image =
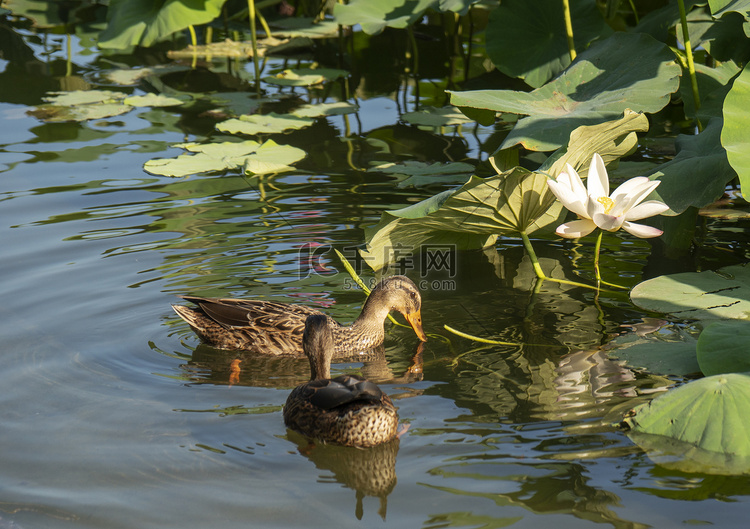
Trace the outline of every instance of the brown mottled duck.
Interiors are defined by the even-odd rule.
[[[198,307],[172,305],[179,316],[184,319],[203,341],[217,348],[249,351],[267,355],[303,356],[302,337],[306,318],[311,315],[322,315],[321,311],[305,306],[270,301],[180,296]],[[333,336],[335,358],[351,356],[382,344],[384,340],[384,320],[392,309],[402,313],[421,341],[427,341],[421,322],[421,296],[415,284],[405,276],[391,276],[378,283],[368,297],[359,316],[351,325],[343,326],[330,317],[324,316]]]
[[[325,442],[357,447],[371,447],[387,442],[395,438],[398,432],[398,415],[390,398],[375,384],[355,375],[342,375],[330,380],[330,364],[334,349],[334,340],[328,320],[324,315],[312,315],[307,318],[302,341],[304,351],[310,360],[311,380],[295,388],[288,397],[283,410],[284,421],[286,426],[308,437]]]

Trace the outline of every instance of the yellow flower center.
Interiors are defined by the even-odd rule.
[[[605,209],[604,213],[609,214],[615,206],[615,203],[611,198],[604,196],[596,199],[599,203],[603,205]]]

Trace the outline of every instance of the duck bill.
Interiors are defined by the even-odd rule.
[[[404,315],[407,321],[410,325],[420,340],[424,342],[427,341],[427,337],[422,327],[421,312],[417,311],[412,313]]]

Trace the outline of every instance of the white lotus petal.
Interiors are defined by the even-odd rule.
[[[637,237],[642,238],[651,238],[660,236],[663,233],[662,230],[657,229],[650,226],[628,222],[627,221],[623,223],[622,228],[631,234]]]
[[[595,198],[605,196],[609,196],[609,184],[607,171],[601,156],[597,153],[595,153],[592,158],[589,169],[587,183],[588,195]]]
[[[637,205],[651,193],[660,183],[660,181],[651,181],[647,179],[645,181],[641,180],[631,189],[627,195],[618,201],[615,201],[616,205],[611,213],[614,214],[621,215],[626,214],[629,210]],[[642,179],[646,177],[637,177],[635,178]],[[627,181],[623,186],[628,183]]]
[[[588,235],[596,228],[596,224],[592,221],[588,219],[579,219],[562,224],[556,229],[556,233],[560,236],[566,238],[579,238]]]
[[[566,184],[566,182],[555,182],[554,180],[548,179],[547,183],[550,190],[567,209],[583,217],[588,217],[586,210],[585,202],[588,197],[584,194],[583,196],[577,195]]]
[[[642,186],[649,184],[652,181],[645,177],[634,177],[624,182],[614,190],[611,196],[612,200],[618,201],[622,200],[628,195],[632,194]]]
[[[624,218],[622,217],[615,216],[602,213],[598,213],[593,215],[592,214],[592,219],[597,226],[604,230],[612,232],[618,230],[622,226],[624,222]]]
[[[662,202],[655,200],[650,200],[642,203],[630,209],[624,216],[625,220],[628,221],[640,220],[649,217],[661,214],[670,208]]]

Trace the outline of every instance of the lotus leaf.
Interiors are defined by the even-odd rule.
[[[486,44],[487,54],[500,71],[509,76],[524,79],[526,83],[535,88],[543,85],[566,68],[571,63],[563,16],[563,3],[558,0],[538,0],[531,2],[524,0],[504,0],[490,15],[487,28]],[[596,4],[587,0],[572,0],[570,5],[576,49],[583,50],[595,39],[609,36],[612,32],[601,15]]]
[[[461,112],[455,107],[450,106],[442,108],[428,108],[421,111],[403,113],[402,117],[405,121],[413,125],[432,127],[452,126],[470,123],[473,121]]]
[[[704,375],[713,375],[727,373],[750,372],[750,350],[747,346],[750,342],[750,322],[742,320],[715,321],[705,328],[698,339],[697,348],[697,360]]]
[[[183,101],[179,99],[160,94],[148,93],[150,94],[126,97],[124,101],[125,104],[137,107],[161,107],[174,106],[183,104]]]
[[[347,4],[335,3],[333,11],[336,24],[347,26],[360,25],[365,33],[370,35],[379,33],[386,27],[405,29],[421,18],[427,9],[438,5],[438,0],[380,0],[376,2],[371,0],[352,0]]]
[[[496,176],[485,179],[474,176],[458,190],[449,190],[421,202],[400,210],[384,212],[378,225],[365,230],[368,247],[360,252],[373,269],[378,270],[396,258],[395,248],[406,247],[413,249],[424,243],[454,244],[461,248],[482,248],[494,243],[498,235],[505,233],[517,234],[522,231],[530,233],[557,220],[562,207],[547,188],[545,175],[517,167]]]
[[[644,369],[650,373],[665,375],[689,375],[702,372],[696,357],[696,338],[680,326],[672,325],[662,322],[662,327],[653,333],[628,333],[617,337],[606,345],[608,355],[623,361],[630,367]]]
[[[136,46],[148,47],[174,33],[185,29],[189,26],[209,23],[218,16],[226,0],[110,0],[107,14],[108,24],[100,36],[98,42],[99,47],[108,49],[123,50]]]
[[[750,414],[750,375],[733,373],[712,376],[687,383],[633,409],[625,421],[633,433],[662,437],[649,439],[649,448],[668,451],[674,440],[706,452],[702,457],[703,462],[714,453],[726,458],[728,464],[734,457],[740,461],[750,457],[750,423],[747,419]]]
[[[747,103],[750,93],[750,67],[746,66],[735,80],[725,100],[723,110],[724,116],[724,126],[721,132],[721,143],[726,150],[726,155],[729,163],[739,176],[743,195],[747,199],[750,195],[750,149],[750,140],[747,133],[750,122],[750,110]]]
[[[529,93],[506,90],[482,90],[462,92],[450,92],[452,105],[501,112],[509,112],[529,116],[519,120],[500,147],[504,149],[519,144],[531,150],[548,151],[564,145],[572,131],[582,125],[589,125],[612,119],[628,109],[646,112],[658,112],[669,102],[671,94],[678,89],[681,70],[674,60],[674,55],[665,45],[644,34],[615,33],[612,37],[594,44],[584,52],[556,79]]]
[[[656,171],[649,175],[649,178],[661,180],[661,184],[653,194],[670,206],[671,211],[677,214],[692,206],[700,208],[715,201],[724,191],[726,184],[737,176],[727,159],[727,154],[721,146],[720,139],[722,132],[722,119],[716,118],[709,122],[705,129],[699,135],[679,135],[676,140],[677,154],[672,160],[658,166]]]
[[[661,276],[639,283],[631,292],[631,301],[642,309],[671,314],[677,317],[696,320],[725,318],[750,319],[750,269],[745,265],[733,265],[715,271],[689,272]]]
[[[329,81],[332,81],[348,75],[347,70],[331,69],[313,69],[305,68],[303,69],[291,69],[285,70],[275,75],[263,78],[263,81],[272,84],[282,86],[311,86]]]
[[[263,115],[254,114],[252,115],[242,115],[238,118],[234,118],[218,123],[216,127],[218,131],[234,134],[243,134],[250,135],[280,133],[290,130],[298,130],[312,125],[316,121],[313,119],[299,117],[288,114],[284,115],[270,113]]]
[[[260,144],[254,141],[213,143],[205,144],[190,143],[174,145],[195,154],[184,154],[174,158],[150,160],[144,164],[144,170],[152,174],[177,177],[213,171],[222,171],[243,167],[247,173],[256,174],[276,173],[291,169],[290,165],[304,158],[305,153],[299,149],[294,147],[276,144],[272,139]]]
[[[349,114],[355,112],[360,108],[356,105],[345,101],[329,103],[304,105],[291,112],[291,115],[307,118],[314,118],[326,116]]]
[[[373,165],[367,172],[379,172],[392,175],[401,179],[397,187],[418,186],[440,183],[453,183],[465,181],[474,170],[474,166],[469,164],[460,162],[442,163],[438,162],[430,164],[416,161],[407,161],[399,164],[387,162],[372,162],[377,165]]]

